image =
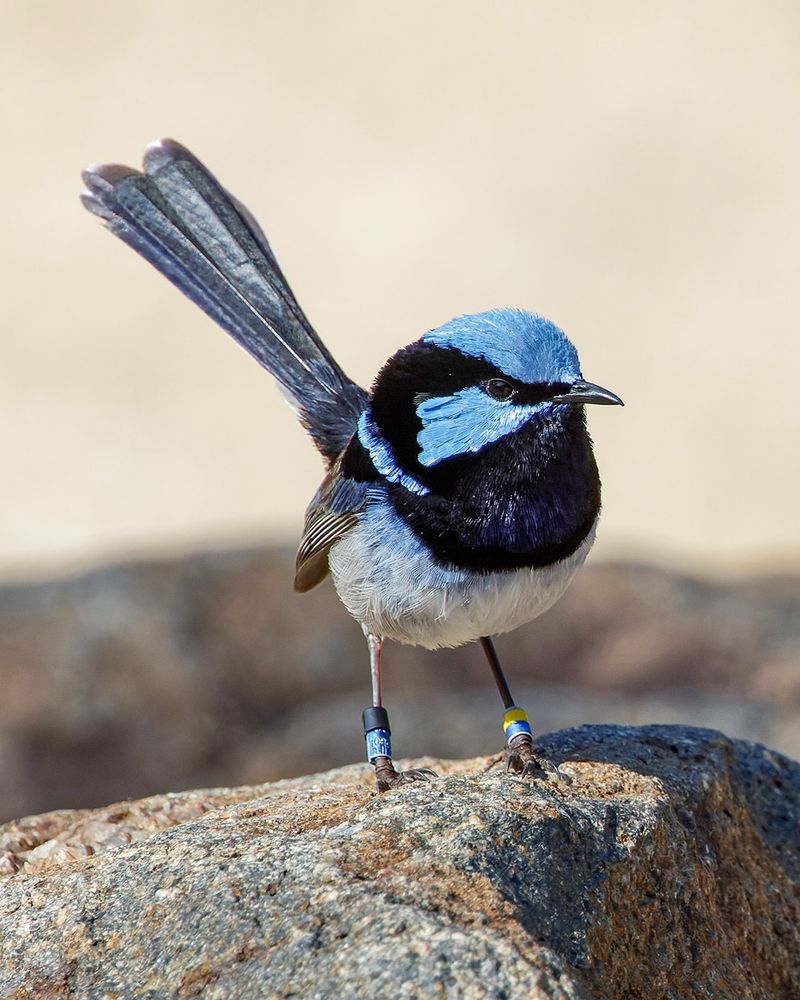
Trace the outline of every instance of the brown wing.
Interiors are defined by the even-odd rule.
[[[358,523],[358,517],[353,513],[335,514],[331,512],[325,512],[310,525],[306,529],[297,552],[294,589],[299,592],[308,591],[321,582],[328,573],[328,553],[332,545],[341,538]]]
[[[337,461],[323,482],[307,510],[304,531],[297,553],[294,589],[299,592],[306,592],[321,582],[328,573],[328,554],[331,546],[349,532],[359,521],[358,513],[365,507],[364,486],[342,478]]]

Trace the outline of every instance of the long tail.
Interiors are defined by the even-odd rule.
[[[86,208],[103,219],[110,230],[136,250],[212,318],[275,377],[318,448],[330,463],[345,446],[354,432],[367,397],[365,391],[347,377],[320,340],[300,308],[259,225],[245,207],[225,191],[203,164],[179,143],[166,138],[146,148],[142,172],[114,164],[92,166],[82,174],[87,190],[80,196]]]

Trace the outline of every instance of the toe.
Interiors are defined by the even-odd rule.
[[[429,768],[418,768],[402,771],[399,777],[400,783],[409,783],[417,781],[429,781],[440,776],[435,771]]]
[[[571,779],[559,770],[558,766],[546,758],[536,756],[532,751],[521,753],[517,751],[507,751],[505,755],[505,772],[524,779],[532,779],[556,781],[571,784]]]

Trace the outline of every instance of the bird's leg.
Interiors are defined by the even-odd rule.
[[[375,767],[376,783],[379,791],[385,791],[397,784],[400,779],[392,761],[391,736],[388,714],[382,705],[381,676],[381,666],[380,661],[382,644],[381,639],[369,633],[365,633],[369,649],[372,695],[372,706],[364,710],[362,715],[368,760]]]
[[[505,762],[505,771],[519,773],[522,777],[550,775],[557,777],[561,776],[556,765],[549,761],[536,755],[533,749],[533,736],[526,711],[515,704],[493,643],[490,637],[481,637],[480,641],[488,661],[505,708],[503,719],[503,726],[506,739]]]
[[[399,785],[418,780],[427,780],[437,775],[428,767],[400,772],[396,770],[392,761],[391,736],[388,714],[382,704],[380,659],[381,653],[381,639],[365,631],[369,649],[373,705],[363,711],[363,723],[368,761],[375,767],[376,786],[379,792],[383,792]]]

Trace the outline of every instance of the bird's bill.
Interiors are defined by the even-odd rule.
[[[570,392],[550,398],[552,402],[560,402],[573,404],[584,403],[589,403],[605,405],[624,405],[623,400],[613,392],[598,385],[581,380],[572,384]]]

